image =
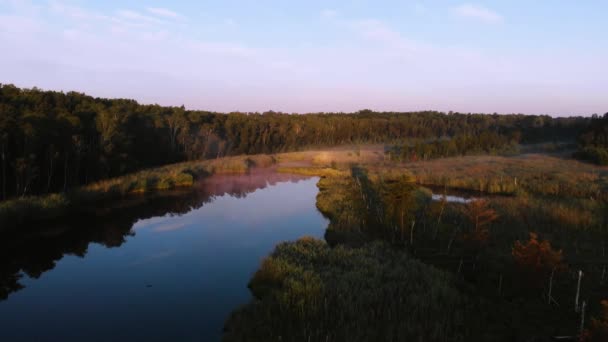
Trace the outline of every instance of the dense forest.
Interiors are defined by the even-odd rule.
[[[304,115],[292,115],[274,112],[256,113],[219,113],[187,110],[183,107],[164,107],[157,105],[142,105],[133,100],[96,98],[75,92],[64,93],[37,89],[21,89],[14,86],[0,84],[0,199],[29,195],[66,191],[71,187],[125,174],[140,169],[179,161],[208,159],[228,155],[281,152],[298,150],[311,146],[325,146],[359,143],[402,143],[407,139],[424,141],[450,138],[456,136],[477,136],[483,132],[492,132],[510,137],[516,137],[524,143],[547,141],[574,140],[588,125],[590,119],[581,117],[553,118],[549,116],[447,113],[429,111],[404,113],[361,111],[352,114],[336,113],[319,113]]]
[[[519,131],[515,131],[509,136],[499,134],[495,132],[482,132],[476,135],[468,135],[460,134],[455,136],[450,139],[442,139],[430,142],[418,142],[414,144],[407,144],[402,147],[400,155],[401,160],[414,161],[465,155],[470,154],[486,154],[507,153],[517,151],[517,146],[521,137]]]
[[[588,160],[601,165],[608,165],[608,112],[602,117],[595,115],[592,118],[588,128],[579,138],[579,142],[580,148],[577,154],[579,158]]]

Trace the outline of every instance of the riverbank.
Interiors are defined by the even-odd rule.
[[[374,145],[358,146],[341,146],[320,151],[315,150],[274,154],[246,155],[174,164],[140,171],[135,173],[82,186],[65,193],[52,194],[12,199],[0,202],[0,233],[14,230],[33,223],[59,219],[66,216],[78,213],[81,208],[107,201],[120,199],[130,196],[138,196],[146,193],[164,191],[177,188],[190,187],[202,179],[214,174],[243,174],[256,167],[271,167],[280,172],[308,175],[337,175],[343,172],[336,169],[337,164],[343,166],[355,163],[377,163],[385,160],[383,145]]]
[[[66,193],[20,198],[0,202],[0,233],[11,231],[32,223],[58,219],[65,216],[78,213],[81,208],[105,201],[115,200],[143,194],[193,186],[198,181],[213,174],[242,174],[254,167],[267,167],[274,164],[275,160],[272,156],[264,155],[247,156],[229,157],[205,161],[180,163],[142,171],[116,178],[105,180],[80,187]]]

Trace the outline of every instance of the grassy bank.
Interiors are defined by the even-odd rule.
[[[246,173],[251,167],[269,167],[275,163],[274,157],[266,155],[230,157],[205,161],[180,163],[142,171],[127,175],[90,184],[65,193],[21,198],[0,202],[0,233],[16,229],[23,225],[54,219],[75,213],[82,207],[93,205],[102,201],[119,199],[157,191],[193,186],[197,180],[213,174],[237,173]]]

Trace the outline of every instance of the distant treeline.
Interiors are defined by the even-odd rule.
[[[442,139],[426,143],[418,142],[412,145],[407,144],[402,147],[400,155],[402,161],[415,161],[466,155],[473,154],[492,154],[513,152],[517,151],[517,145],[521,138],[519,132],[514,132],[509,136],[496,133],[496,132],[489,131],[474,135],[459,134],[450,139]]]
[[[608,165],[608,112],[602,117],[595,115],[593,116],[586,131],[579,137],[579,151],[577,152],[577,156],[582,159],[588,160],[601,165]]]
[[[581,117],[553,118],[548,116],[444,113],[430,111],[405,113],[361,111],[348,115],[341,113],[320,113],[305,115],[291,115],[273,112],[257,113],[217,113],[205,111],[189,111],[183,107],[164,107],[156,105],[141,105],[133,100],[96,98],[75,92],[66,93],[33,89],[21,89],[14,86],[0,84],[0,198],[64,191],[74,186],[121,175],[140,169],[179,161],[215,158],[227,155],[282,152],[296,150],[311,146],[327,146],[358,143],[396,143],[408,138],[435,139],[458,136],[476,136],[486,131],[521,137],[522,142],[554,141],[567,139],[574,140],[587,125],[590,119]]]

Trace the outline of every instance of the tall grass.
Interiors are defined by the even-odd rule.
[[[442,159],[424,162],[407,163],[403,166],[412,173],[418,184],[442,186],[453,188],[472,190],[496,194],[517,194],[523,192],[539,195],[586,198],[591,197],[602,199],[608,198],[608,168],[593,165],[574,160],[542,155],[528,155],[515,157],[483,156],[473,156]]]
[[[458,282],[453,276],[415,260],[383,243],[373,243],[360,248],[350,248],[342,246],[331,248],[324,242],[310,238],[305,238],[293,243],[285,243],[278,245],[272,255],[265,260],[250,282],[251,291],[257,299],[234,313],[227,323],[224,341],[408,341],[449,341],[500,340],[502,329],[489,323],[491,315],[481,316],[477,315],[482,305],[469,288]]]

